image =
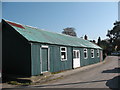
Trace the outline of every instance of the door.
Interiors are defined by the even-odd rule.
[[[80,51],[78,50],[73,50],[73,68],[81,67],[80,66]]]
[[[49,55],[48,51],[49,51],[47,47],[42,47],[41,50],[41,72],[47,72],[49,68]]]

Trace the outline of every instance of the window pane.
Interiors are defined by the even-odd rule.
[[[73,51],[73,58],[76,58],[76,53],[77,52]]]
[[[99,58],[99,50],[97,50],[97,55]]]
[[[84,56],[86,59],[87,55],[86,52],[84,52]]]
[[[61,52],[61,55],[65,55],[65,52]]]
[[[79,58],[79,51],[77,51],[77,58]]]
[[[84,56],[85,60],[87,57],[87,50],[88,49],[84,48]]]
[[[61,48],[62,51],[65,51],[65,48]]]
[[[66,52],[65,54],[64,57],[65,55],[64,59],[66,59]]]
[[[61,57],[62,59],[66,59],[66,53],[65,52],[61,52]]]
[[[91,58],[94,58],[94,49],[91,49]]]
[[[61,58],[64,59],[65,57],[65,52],[61,52]]]
[[[93,57],[93,53],[91,53],[91,57]]]

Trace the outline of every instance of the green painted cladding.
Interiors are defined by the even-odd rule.
[[[40,64],[41,58],[40,59],[41,55],[40,57],[41,53],[40,55],[41,50],[40,52],[41,49],[40,49],[42,45],[44,45],[48,46],[49,50],[49,65],[50,69],[49,72],[56,72],[72,69],[73,67],[73,50],[76,49],[74,50],[79,50],[80,52],[80,61],[81,67],[84,66],[100,62],[100,57],[101,56],[97,57],[97,49],[94,49],[94,58],[91,58],[91,49],[89,48],[87,48],[88,52],[88,58],[86,59],[84,59],[84,54],[83,49],[85,48],[79,48],[64,46],[51,45],[45,44],[36,43],[32,43],[31,45],[31,49],[32,65],[32,75],[36,75],[41,74],[42,70],[41,72],[41,62]],[[66,47],[67,49],[67,60],[65,61],[61,61],[61,56],[60,47]],[[99,52],[101,51],[100,49]],[[45,68],[44,66],[43,68]]]
[[[40,60],[40,44],[35,43],[31,43],[31,63],[32,61],[31,66],[31,75],[39,75],[41,73]]]
[[[71,69],[72,69],[72,48],[71,47],[67,47],[67,60],[65,61],[61,61],[60,48],[60,46],[52,45],[47,45],[49,49],[49,62],[50,72],[57,72],[66,70]],[[40,47],[41,49],[41,44],[39,43],[32,43],[31,46],[31,60],[32,64],[31,62],[32,66],[31,64],[32,68],[32,75],[37,75],[41,74],[42,70],[41,72],[41,62],[40,64],[41,59],[40,56],[41,58],[40,54],[41,56],[40,51],[41,53],[40,49],[41,51]]]
[[[71,47],[67,47],[67,60],[65,61],[61,61],[61,57],[60,46],[52,45],[50,47],[50,71],[53,72],[57,72],[65,70],[72,69],[72,48]],[[62,47],[63,47],[63,46],[62,45]]]
[[[100,62],[100,57],[97,57],[97,49],[94,49],[94,58],[91,58],[91,49],[89,48],[87,48],[88,52],[88,58],[86,59],[84,59],[84,53],[83,49],[85,48],[73,48],[73,49],[81,51],[80,52],[80,65],[83,66],[84,66],[96,63]],[[100,50],[99,49],[99,51],[100,51]]]

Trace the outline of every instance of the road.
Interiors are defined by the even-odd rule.
[[[27,86],[30,88],[118,88],[118,78],[120,78],[120,74],[119,74],[120,72],[118,74],[118,70],[120,71],[120,69],[118,65],[118,64],[120,61],[118,58],[119,57],[113,56],[111,56],[105,63],[100,65],[101,66],[97,66],[94,68],[88,69],[84,71],[76,73],[70,76],[65,77],[61,79],[55,81],[51,81],[42,85],[37,85]]]

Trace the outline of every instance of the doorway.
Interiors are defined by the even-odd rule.
[[[78,50],[73,50],[73,68],[81,67],[80,66],[80,51]]]

